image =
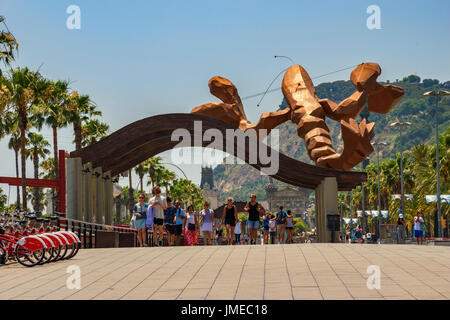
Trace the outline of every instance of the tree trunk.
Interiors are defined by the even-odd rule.
[[[81,148],[82,135],[81,134],[81,123],[78,122],[74,122],[73,125],[75,140],[75,146],[76,150],[80,150]]]
[[[131,217],[131,212],[133,212],[134,204],[134,194],[132,186],[132,177],[131,175],[132,173],[131,168],[128,173],[129,177],[129,192],[128,207],[130,214]]]
[[[58,149],[57,129],[57,127],[56,126],[52,126],[53,138],[54,157],[55,163],[55,170],[56,180],[60,181],[59,180],[59,168]],[[55,209],[58,213],[59,211],[59,200],[60,196],[59,193],[58,193],[55,199]]]
[[[26,141],[25,130],[27,123],[26,114],[25,116],[22,112],[21,117],[22,122],[20,127],[21,137],[21,169],[22,175],[21,179],[22,189],[22,198],[23,210],[27,212],[27,202],[26,181]]]
[[[19,160],[18,162],[19,150],[17,149],[15,149],[15,158],[16,174],[16,178],[19,178]],[[20,188],[21,187],[17,186],[17,208],[21,209],[20,208],[20,202],[21,204],[20,197]]]
[[[119,194],[119,196],[115,198],[116,213],[115,222],[116,225],[120,225],[121,219],[121,197]]]
[[[34,188],[34,204],[33,209],[35,213],[39,212],[40,210],[40,188],[36,188],[38,187]],[[34,175],[35,179],[38,179],[39,177],[39,159],[37,155],[36,156],[36,151],[35,149],[34,159],[33,157],[34,167]]]
[[[433,221],[434,219],[433,223],[434,223],[433,229],[434,233],[434,237],[437,237],[439,233],[438,223],[439,219],[438,220],[437,208],[434,212],[433,219],[434,217]]]
[[[142,174],[139,175],[140,181],[140,185],[141,187],[140,188],[142,194],[144,192],[143,187],[143,179],[144,175]]]

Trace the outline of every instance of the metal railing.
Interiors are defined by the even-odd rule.
[[[59,229],[62,229],[76,233],[80,239],[82,248],[95,248],[95,239],[97,231],[115,231],[121,233],[132,233],[137,234],[137,230],[127,226],[121,226],[107,225],[66,218],[64,213],[57,213],[59,217],[58,224]]]

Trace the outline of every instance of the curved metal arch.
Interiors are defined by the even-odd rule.
[[[71,153],[71,157],[78,157],[82,159],[82,163],[92,162],[93,168],[102,167],[103,172],[110,171],[112,175],[117,175],[160,153],[177,147],[180,142],[171,140],[173,131],[180,128],[185,129],[193,136],[194,132],[194,121],[202,121],[202,134],[209,129],[218,129],[224,136],[223,146],[226,147],[226,130],[235,128],[224,122],[204,116],[193,114],[174,113],[154,116],[139,120],[124,127],[113,133],[104,139],[87,147]],[[271,176],[276,179],[293,185],[310,189],[315,189],[325,177],[336,177],[339,190],[350,190],[368,179],[364,172],[343,171],[319,167],[307,164],[291,158],[279,153],[279,171]],[[249,163],[248,147],[235,145],[233,156],[239,157],[238,151],[244,148],[245,154],[244,160],[259,171],[265,166],[260,163]],[[208,146],[211,142],[202,141],[202,147]],[[273,149],[269,148],[271,152],[278,153]],[[192,141],[191,146],[198,146]]]

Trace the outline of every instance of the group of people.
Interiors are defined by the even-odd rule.
[[[189,205],[185,213],[178,200],[173,204],[171,198],[162,196],[160,187],[156,186],[152,188],[153,197],[147,203],[145,194],[139,194],[138,202],[133,208],[132,226],[137,230],[139,246],[147,246],[147,230],[151,230],[153,235],[153,246],[163,246],[163,232],[167,232],[168,245],[172,246],[179,243],[180,235],[184,234],[184,246],[199,245],[198,231],[202,232],[205,245],[212,245],[213,236],[216,243],[221,244],[223,235],[223,226],[226,230],[226,241],[228,245],[246,243],[257,244],[257,235],[262,217],[263,244],[273,243],[292,243],[294,231],[294,218],[290,210],[284,211],[282,205],[275,215],[267,212],[263,206],[256,201],[256,195],[252,194],[244,209],[248,214],[247,224],[248,228],[248,236],[241,239],[242,231],[242,223],[239,219],[237,209],[231,197],[228,198],[220,219],[216,222],[214,210],[209,207],[209,203],[205,202],[202,210],[196,216],[193,205]]]
[[[398,244],[405,244],[406,235],[407,231],[407,223],[405,219],[403,214],[399,214],[394,226],[395,234],[395,239]],[[366,235],[364,235],[363,230],[359,225],[355,228],[347,231],[345,237],[346,242],[351,241],[354,237],[358,243],[364,243],[367,239],[367,241],[376,236],[376,233],[369,233]],[[423,245],[424,231],[425,226],[424,224],[424,220],[421,216],[420,212],[416,212],[416,214],[413,219],[414,237],[418,245]]]
[[[424,220],[419,211],[417,211],[415,217],[413,218],[414,234],[414,238],[416,239],[417,245],[423,245],[424,231],[425,225]],[[405,235],[407,224],[404,218],[403,214],[400,214],[395,224],[395,228],[397,237],[397,243],[401,244],[405,244]]]

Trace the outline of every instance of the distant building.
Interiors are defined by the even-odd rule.
[[[280,206],[282,205],[286,211],[291,210],[295,217],[303,217],[307,209],[307,205],[309,196],[309,192],[301,188],[290,186],[280,188],[274,184],[272,178],[271,181],[265,188],[267,197],[268,206],[265,209],[274,212],[278,211]]]
[[[218,195],[218,191],[215,187],[214,184],[214,180],[213,171],[212,167],[202,167],[201,176],[201,181],[200,188],[202,193],[210,205],[210,208],[216,208],[219,206]]]

